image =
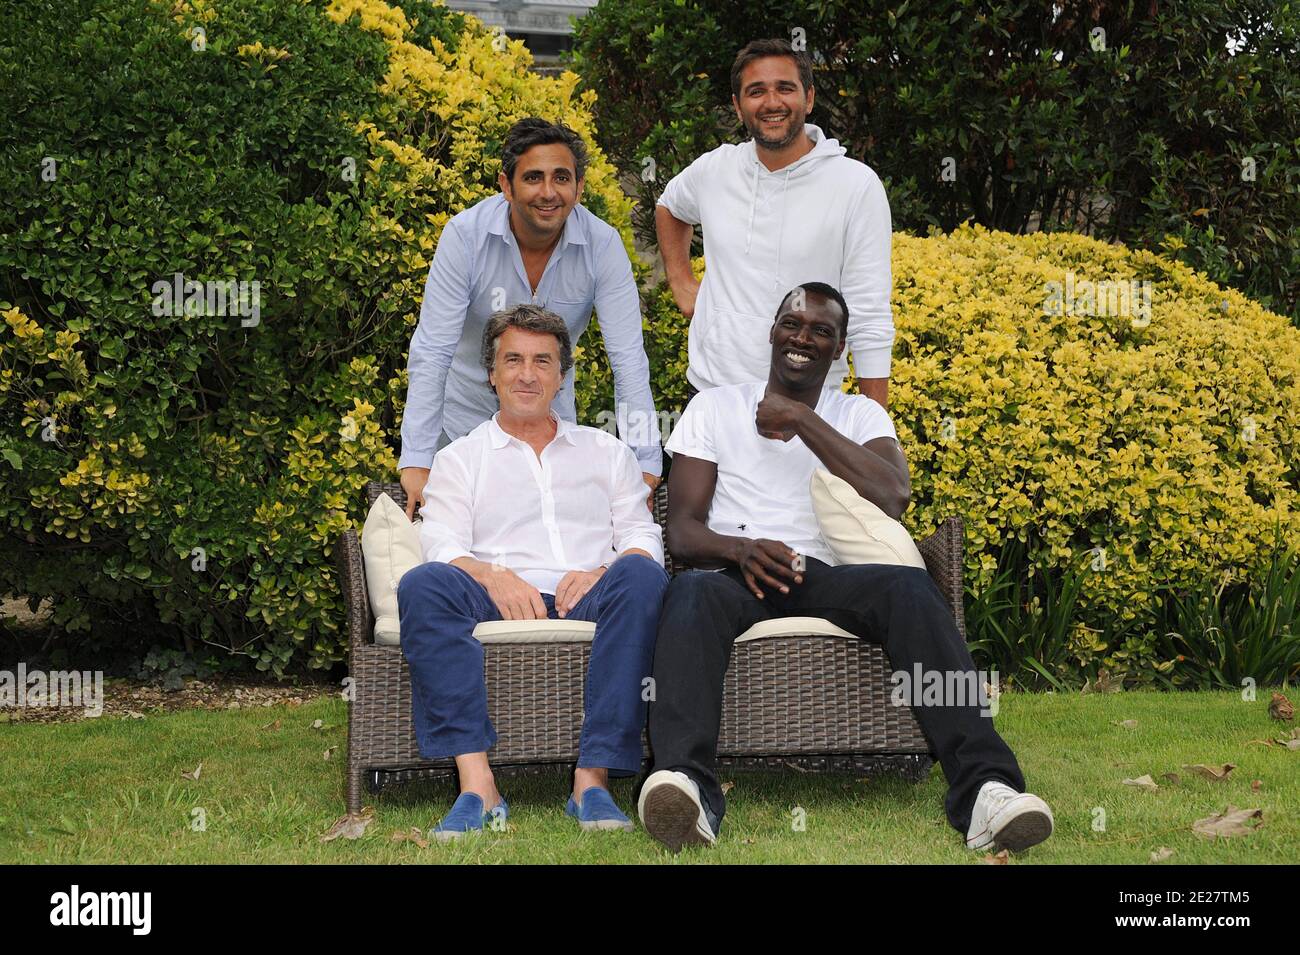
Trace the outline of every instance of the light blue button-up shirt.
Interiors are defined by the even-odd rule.
[[[430,266],[419,319],[408,353],[408,391],[401,431],[402,444],[399,467],[429,467],[439,446],[467,434],[499,409],[480,359],[483,331],[492,312],[521,303],[538,304],[563,317],[575,346],[597,310],[614,380],[616,409],[608,409],[620,428],[627,424],[641,471],[661,475],[662,460],[657,416],[650,388],[649,365],[643,343],[640,301],[628,255],[616,230],[579,204],[572,209],[533,295],[518,246],[509,224],[509,205],[499,193],[452,217],[444,228]],[[576,421],[573,372],[571,368],[551,407],[567,421]]]

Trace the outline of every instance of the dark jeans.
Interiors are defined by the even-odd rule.
[[[777,616],[818,616],[883,647],[894,669],[912,675],[918,663],[924,673],[969,674],[975,666],[942,594],[926,571],[908,566],[852,565],[832,567],[809,557],[803,581],[786,596],[766,585],[762,602],[745,586],[739,570],[691,571],[675,576],[668,587],[654,658],[655,700],[650,704],[648,730],[655,768],[685,772],[700,784],[702,796],[720,821],[726,806],[716,775],[716,751],[720,724],[723,684],[735,638],[757,622]],[[950,824],[965,836],[977,791],[986,780],[1000,780],[1023,792],[1024,780],[1012,751],[995,731],[991,717],[981,715],[979,699],[964,698],[964,704],[914,706],[915,717],[937,756],[949,785],[945,807]]]
[[[408,571],[399,581],[398,594],[401,647],[411,671],[415,734],[421,757],[431,759],[488,751],[498,737],[488,714],[483,647],[472,634],[476,623],[503,619],[485,589],[464,571],[447,563],[425,562]],[[579,767],[609,768],[611,776],[632,775],[640,769],[642,754],[641,735],[646,716],[643,681],[649,674],[658,619],[667,576],[662,566],[646,556],[629,555],[618,558],[564,619],[596,622],[584,694],[584,718],[579,743]],[[551,619],[556,618],[553,595],[542,595]]]

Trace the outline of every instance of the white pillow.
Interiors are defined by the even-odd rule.
[[[423,561],[419,530],[419,525],[410,521],[401,507],[385,492],[379,496],[370,510],[362,530],[361,541],[369,601],[375,618],[374,639],[377,644],[396,645],[400,644],[397,590],[398,583],[405,573]]]
[[[859,496],[849,483],[824,469],[816,469],[813,475],[810,488],[815,513],[824,539],[839,564],[880,564],[903,565],[925,569],[924,559],[903,525],[890,517],[874,504]]]

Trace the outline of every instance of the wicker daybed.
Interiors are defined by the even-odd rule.
[[[889,663],[880,647],[809,623],[811,618],[790,618],[794,626],[759,625],[766,633],[736,642],[727,676],[718,753],[720,766],[732,769],[793,769],[799,771],[842,771],[864,776],[889,771],[917,781],[925,777],[932,763],[930,749],[909,708],[890,705]],[[385,784],[420,778],[455,776],[454,761],[421,759],[414,738],[409,672],[399,646],[375,644],[359,536],[351,529],[337,542],[335,557],[346,604],[351,684],[346,787],[347,811],[360,812],[365,789],[377,794]],[[538,642],[511,635],[483,635],[489,711],[499,737],[490,757],[494,772],[505,775],[567,769],[575,763],[582,717],[584,676],[590,651],[590,636]],[[962,585],[962,521],[953,516],[918,545],[930,573],[952,609],[961,635],[965,638]],[[399,484],[370,482],[365,489],[368,506],[385,492],[404,509],[406,496]],[[666,527],[667,483],[655,495],[655,518]]]

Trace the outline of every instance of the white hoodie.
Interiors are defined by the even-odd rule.
[[[853,353],[855,374],[862,378],[884,378],[889,374],[894,329],[891,311],[891,214],[883,186],[872,168],[846,156],[846,150],[812,124],[804,127],[815,148],[778,172],[770,172],[758,158],[752,139],[740,145],[724,144],[700,157],[670,181],[658,201],[677,219],[702,226],[706,268],[689,331],[689,381],[698,389],[768,378],[771,351],[768,335],[781,300],[788,291],[805,282],[822,281],[840,290],[849,306],[848,350]],[[826,386],[838,386],[848,369],[844,356],[831,367]]]

